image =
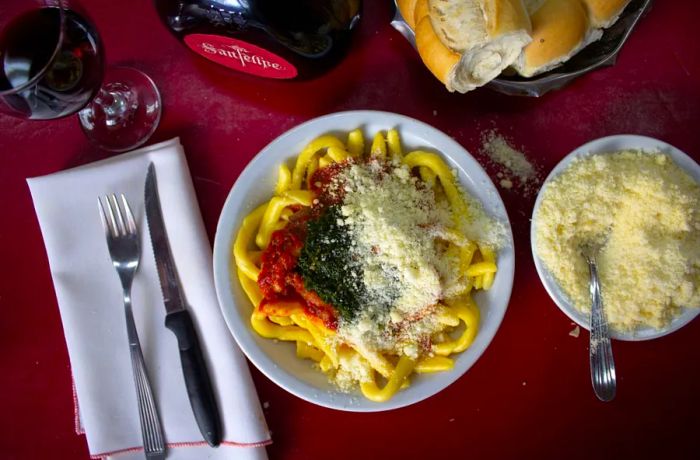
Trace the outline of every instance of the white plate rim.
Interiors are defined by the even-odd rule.
[[[548,175],[538,193],[533,209],[530,228],[530,242],[532,255],[538,275],[547,293],[561,311],[574,322],[584,329],[589,330],[589,319],[572,305],[560,288],[537,254],[536,247],[536,216],[542,200],[543,192],[551,181],[565,170],[575,159],[596,154],[603,154],[623,150],[659,151],[668,154],[678,166],[691,176],[696,182],[700,183],[700,166],[687,154],[670,144],[658,139],[642,135],[626,134],[618,134],[595,139],[575,149],[564,157]],[[689,323],[700,314],[700,308],[684,308],[681,314],[672,320],[669,326],[659,330],[648,327],[638,329],[632,332],[625,332],[610,330],[611,338],[624,341],[642,341],[656,339],[672,333]]]
[[[441,391],[466,373],[482,355],[499,329],[509,303],[514,280],[515,258],[512,230],[505,206],[494,184],[479,163],[456,141],[437,129],[421,121],[396,113],[368,110],[358,110],[328,114],[305,122],[287,131],[265,146],[248,164],[240,174],[230,191],[222,209],[215,235],[213,258],[214,281],[221,310],[228,327],[241,350],[260,371],[276,384],[298,397],[314,404],[333,409],[355,412],[375,412],[395,409],[417,403]],[[309,140],[324,133],[340,130],[346,133],[358,126],[363,126],[371,122],[382,124],[385,130],[395,126],[410,127],[412,132],[431,137],[431,144],[441,144],[448,147],[440,150],[444,158],[458,170],[461,186],[470,189],[461,177],[469,170],[467,178],[485,188],[478,193],[488,196],[494,207],[489,211],[505,225],[507,241],[506,245],[499,253],[499,269],[496,282],[501,283],[501,295],[497,304],[493,306],[493,317],[488,319],[496,325],[492,330],[484,331],[481,327],[474,344],[457,358],[471,354],[471,362],[458,368],[460,361],[455,359],[455,369],[440,374],[444,383],[437,390],[408,398],[400,396],[410,392],[413,386],[384,403],[375,403],[364,399],[361,395],[327,391],[315,387],[290,374],[280,370],[276,363],[255,345],[252,332],[246,318],[241,318],[235,304],[229,270],[233,263],[231,250],[235,229],[239,228],[240,221],[245,214],[237,216],[235,211],[245,205],[234,205],[245,180],[258,166],[267,153],[297,136],[307,136]],[[344,125],[344,128],[321,128],[322,125]],[[299,152],[289,152],[288,158],[296,156]]]

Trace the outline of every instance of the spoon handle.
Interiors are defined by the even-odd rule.
[[[611,401],[616,395],[616,374],[610,338],[608,332],[608,325],[604,311],[596,260],[592,257],[588,262],[590,277],[590,293],[592,302],[590,320],[590,363],[592,386],[597,397],[602,401]]]

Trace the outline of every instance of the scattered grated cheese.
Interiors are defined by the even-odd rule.
[[[483,134],[481,140],[482,143],[481,150],[488,158],[498,170],[496,175],[500,179],[499,184],[502,188],[509,190],[515,187],[529,195],[534,194],[538,190],[541,179],[537,169],[528,159],[525,154],[513,147],[508,140],[495,130],[490,130]]]
[[[569,332],[569,335],[573,337],[578,338],[580,334],[580,328],[577,324],[574,329]]]

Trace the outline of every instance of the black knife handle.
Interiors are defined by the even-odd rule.
[[[183,310],[167,314],[165,320],[165,326],[172,331],[177,338],[178,342],[183,373],[188,395],[194,415],[200,430],[207,443],[213,447],[219,446],[221,439],[221,426],[218,411],[207,370],[195,329],[188,311]]]

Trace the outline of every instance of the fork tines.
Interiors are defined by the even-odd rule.
[[[113,193],[98,199],[98,205],[100,210],[100,214],[105,231],[110,233],[114,237],[127,235],[136,233],[136,227],[135,220],[124,194],[118,194],[121,202],[121,207],[116,195]],[[122,214],[122,208],[123,207],[124,211]]]

